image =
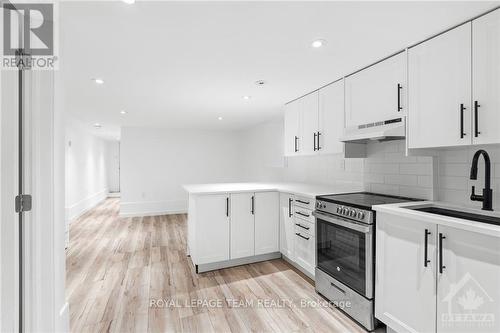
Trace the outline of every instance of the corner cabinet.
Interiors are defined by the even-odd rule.
[[[294,229],[294,219],[293,214],[294,200],[295,196],[292,194],[284,193],[280,193],[280,252],[290,260],[294,261],[294,236],[295,238]]]
[[[408,54],[409,104],[408,128],[409,132],[408,148],[425,148],[500,143],[500,96],[498,92],[500,88],[500,8],[477,19],[462,25],[409,49]]]
[[[377,212],[376,243],[375,316],[396,332],[434,332],[441,333],[461,332],[498,331],[498,324],[497,320],[500,316],[500,254],[500,238],[488,234],[470,231],[429,222],[424,218],[405,217],[383,212]],[[474,318],[481,318],[474,322]]]
[[[339,140],[343,133],[344,123],[344,84],[342,79],[307,95],[299,99],[289,103],[285,106],[284,125],[284,144],[285,156],[328,154],[342,153],[344,145]]]
[[[406,111],[405,104],[405,98],[407,89],[406,82],[406,53],[402,52],[351,75],[345,78],[345,107],[346,127],[355,127],[381,121],[389,120],[401,117],[402,113]]]

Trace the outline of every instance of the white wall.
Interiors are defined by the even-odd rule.
[[[120,193],[120,141],[108,140],[105,143],[105,158],[106,162],[107,182],[107,186],[110,193]]]
[[[156,214],[182,212],[187,211],[187,195],[182,188],[182,184],[197,183],[229,182],[242,181],[242,162],[240,158],[240,133],[233,132],[142,128],[124,127],[121,133],[121,201],[120,214],[127,215]]]
[[[249,181],[280,181],[284,179],[283,169],[285,161],[283,154],[283,119],[280,118],[269,122],[264,123],[242,131],[240,135],[241,141],[240,158],[243,163],[242,175],[242,180]]]
[[[108,190],[106,163],[106,144],[104,140],[93,135],[90,132],[85,126],[75,119],[67,119],[65,131],[65,163],[66,167],[65,174],[66,180],[65,184],[66,218],[69,221],[73,220],[89,209],[93,207],[99,202],[106,198]]]

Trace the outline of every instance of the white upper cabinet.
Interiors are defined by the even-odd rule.
[[[409,135],[408,148],[427,148],[434,147],[455,146],[471,144],[471,73],[472,69],[471,54],[472,50],[471,33],[471,23],[469,22],[409,49],[408,54],[409,114]]]
[[[472,42],[473,48],[472,65],[473,81],[472,85],[473,91],[473,144],[479,144],[500,143],[500,10],[497,10],[472,21]]]
[[[345,78],[345,117],[346,127],[351,127],[381,121],[388,120],[400,117],[405,110],[405,98],[407,89],[406,84],[406,54],[403,52]]]
[[[299,110],[300,99],[292,102],[285,105],[284,124],[284,148],[285,156],[291,156],[298,155],[300,151],[300,144],[301,146],[300,137],[300,108]]]
[[[230,235],[230,255],[231,259],[235,259],[252,256],[254,255],[254,234],[255,230],[254,225],[254,193],[237,193],[235,194],[231,194],[230,199],[230,218],[231,222]]]
[[[344,148],[344,144],[338,140],[343,135],[344,125],[344,83],[342,79],[329,85],[319,90],[319,126],[317,142],[317,147],[320,154],[327,154],[342,153]]]
[[[318,124],[319,119],[318,115],[319,109],[318,90],[301,98],[299,101],[300,112],[301,114],[300,118],[302,122],[301,127],[301,138],[300,155],[310,155],[314,154],[317,150],[317,146]]]
[[[255,194],[255,198],[253,210],[255,217],[255,255],[277,252],[279,252],[279,214],[280,198],[278,192],[259,192]]]

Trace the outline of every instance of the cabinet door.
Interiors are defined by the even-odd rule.
[[[398,332],[436,332],[436,325],[436,241],[437,225],[389,214],[377,212],[376,239],[376,256],[377,260],[375,278],[375,316],[384,323]],[[428,260],[427,267],[424,266],[425,248],[425,230],[429,231],[427,248]]]
[[[230,255],[231,259],[235,259],[254,255],[254,218],[252,204],[254,193],[239,193],[231,195],[230,226]]]
[[[305,232],[301,228],[297,227],[294,229],[295,235],[294,244],[295,258],[295,262],[305,270],[314,276],[315,272],[316,259],[315,244],[315,237]]]
[[[500,143],[500,34],[500,10],[496,10],[473,21],[472,23],[473,39],[473,72],[473,103],[478,102],[477,115],[478,135],[475,134],[475,111],[473,114],[474,123],[473,130],[473,142],[476,144],[483,144]]]
[[[408,115],[409,133],[409,148],[424,148],[450,146],[471,145],[471,122],[471,23],[469,22],[412,48],[408,52],[409,108]],[[461,104],[464,108],[462,111]]]
[[[300,149],[299,124],[300,124],[299,101],[295,101],[290,103],[285,106],[284,123],[284,148],[285,156],[290,156],[297,155]]]
[[[259,192],[255,194],[255,204],[254,208],[255,216],[255,255],[270,253],[279,251],[279,212],[280,200],[278,192]]]
[[[229,243],[229,234],[230,226],[228,214],[229,210],[227,206],[229,198],[228,195],[204,195],[197,198],[196,207],[196,250],[198,262],[195,264],[202,264],[230,260],[229,253],[230,248]]]
[[[293,242],[295,237],[294,230],[293,207],[294,196],[290,194],[284,193],[280,193],[280,252],[291,260],[294,260]]]
[[[319,142],[319,154],[326,154],[343,153],[344,144],[338,140],[343,135],[344,125],[344,82],[341,80],[319,90],[319,128],[320,135],[318,140]]]
[[[498,332],[500,327],[498,321],[500,314],[500,240],[496,237],[462,230],[444,226],[439,226],[437,232],[445,237],[442,241],[442,262],[443,268],[442,273],[438,273],[437,314],[437,329],[439,333],[452,332],[480,332],[484,331],[493,332]]]
[[[300,155],[311,155],[316,154],[316,140],[315,140],[318,130],[318,112],[319,108],[318,93],[317,91],[303,97],[299,100],[300,104],[301,120],[301,134]]]
[[[345,79],[346,119],[346,126],[349,127],[397,118],[405,111],[404,98],[406,91],[406,77],[405,73],[406,65],[406,53],[400,53],[350,76]]]

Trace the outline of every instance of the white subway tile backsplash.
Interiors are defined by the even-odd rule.
[[[470,169],[470,165],[463,163],[440,163],[439,168],[439,175],[448,176],[465,176],[469,175]]]
[[[443,189],[461,190],[465,190],[468,186],[468,179],[464,177],[450,176],[440,176],[438,180],[439,187]]]
[[[370,191],[372,192],[384,194],[393,195],[399,195],[399,186],[395,185],[381,184],[371,184],[370,187]]]
[[[386,174],[398,174],[399,172],[399,164],[379,163],[371,163],[367,164],[367,169],[366,171],[371,173]]]
[[[412,163],[410,164],[401,164],[400,167],[400,174],[413,175],[432,175],[432,171],[433,171],[431,163]]]
[[[432,188],[425,188],[410,186],[401,186],[400,189],[399,195],[409,197],[426,200],[433,200],[433,192]]]
[[[419,187],[428,188],[433,188],[433,176],[431,175],[429,176],[418,176],[417,183]]]
[[[411,186],[417,186],[417,176],[413,175],[386,175],[385,178],[385,183],[388,184],[396,185]]]

